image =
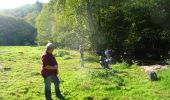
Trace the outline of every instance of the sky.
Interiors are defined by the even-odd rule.
[[[39,1],[45,3],[49,2],[51,0],[0,0],[0,9],[9,9],[14,8],[28,4],[32,4],[36,2],[37,1]]]

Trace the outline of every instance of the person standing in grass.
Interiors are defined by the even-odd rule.
[[[45,91],[45,96],[46,100],[52,100],[51,95],[51,84],[53,81],[55,88],[55,93],[56,97],[58,97],[60,99],[64,99],[64,98],[61,94],[59,87],[59,80],[57,74],[58,76],[58,64],[55,58],[52,53],[53,53],[53,51],[55,47],[52,43],[48,43],[46,46],[46,49],[42,56],[42,66],[41,75],[42,75],[44,79]]]
[[[80,64],[81,62],[80,67],[84,67],[84,50],[82,46],[82,45],[79,46],[80,58]]]

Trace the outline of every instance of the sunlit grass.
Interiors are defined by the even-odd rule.
[[[152,82],[148,80],[147,73],[136,65],[135,64],[131,66],[125,63],[118,63],[110,66],[113,68],[111,70],[105,69],[101,69],[97,61],[97,57],[90,54],[86,53],[85,58],[85,68],[80,68],[79,57],[78,51],[70,50],[71,51],[65,50],[57,49],[54,53],[59,64],[59,73],[60,77],[64,82],[61,83],[60,86],[62,93],[67,99],[76,100],[80,100],[84,99],[87,100],[91,99],[98,100],[114,100],[112,99],[119,100],[149,100],[153,99],[160,100],[168,100],[170,97],[170,71],[169,67],[162,71],[158,72],[159,81]],[[15,46],[8,46],[6,47],[0,47],[0,100],[44,100],[44,88],[43,79],[39,73],[41,68],[41,55],[44,50],[44,47],[37,47],[21,46],[23,47]],[[69,53],[61,55],[63,56],[58,56],[56,53],[65,51]],[[52,97],[57,100],[54,95],[54,88],[52,88]]]

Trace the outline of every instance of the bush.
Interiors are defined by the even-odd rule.
[[[89,56],[85,58],[85,61],[92,62],[98,62],[98,58],[96,57]]]
[[[113,70],[103,70],[101,71],[89,72],[89,74],[92,79],[95,78],[101,78],[99,79],[104,78],[105,79],[111,77],[109,76],[114,76],[115,74]]]
[[[70,53],[64,50],[59,50],[58,52],[57,50],[56,56],[59,57],[64,57],[66,55],[70,55]]]
[[[62,57],[64,61],[65,60],[72,59],[72,57],[68,55],[66,55]]]
[[[120,69],[127,69],[131,67],[128,63],[124,62],[120,63],[118,63],[113,66],[115,66],[119,68]]]
[[[170,59],[166,59],[168,60],[165,60],[165,63],[169,65],[170,65]]]

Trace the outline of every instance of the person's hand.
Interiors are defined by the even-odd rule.
[[[46,69],[50,69],[54,70],[58,69],[58,66],[57,65],[53,66],[50,66],[48,65],[44,68]]]
[[[58,66],[56,65],[52,67],[56,68],[54,69],[58,69]]]

